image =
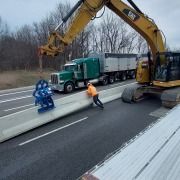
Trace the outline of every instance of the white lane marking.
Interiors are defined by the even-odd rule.
[[[28,104],[30,105],[26,105],[13,108],[5,110],[3,111],[7,111],[5,112],[9,111],[22,108],[34,105],[35,104]]]
[[[119,83],[111,85],[109,86],[114,86],[122,84],[124,84],[124,82],[120,82],[122,83]]]
[[[31,95],[26,95],[28,96],[23,96],[16,98],[9,99],[0,101],[0,103],[2,103],[16,100],[23,99],[31,97],[34,97]]]
[[[26,91],[21,91],[12,93],[2,94],[1,93],[0,98],[1,96],[5,96],[9,95],[18,94],[31,91],[35,91],[33,90],[28,90]]]
[[[41,135],[29,140],[19,144],[19,146],[21,146],[36,140],[46,136],[53,133],[63,129],[70,126],[80,122],[87,119],[89,117],[85,117],[85,118],[78,120],[72,123],[71,123],[59,128],[49,132],[42,135]]]

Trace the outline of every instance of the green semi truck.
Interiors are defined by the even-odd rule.
[[[137,62],[137,54],[129,53],[125,54],[109,53],[90,53],[88,57],[87,58],[83,58],[75,59],[68,63],[63,66],[63,71],[51,74],[51,80],[50,85],[53,90],[64,91],[65,93],[69,93],[73,92],[75,88],[85,87],[87,84],[87,82],[92,82],[90,83],[95,84],[99,83],[103,85],[105,85],[109,83],[111,84],[115,81],[120,80],[125,81],[127,77],[128,78],[135,78],[136,74]]]

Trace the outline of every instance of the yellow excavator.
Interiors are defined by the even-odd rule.
[[[149,94],[161,94],[162,105],[171,108],[180,103],[180,53],[166,52],[165,47],[162,36],[163,34],[157,26],[154,21],[144,14],[141,11],[132,0],[127,0],[131,6],[126,4],[120,0],[79,0],[75,6],[71,10],[67,15],[55,29],[50,32],[50,36],[47,45],[41,46],[39,50],[41,58],[44,55],[53,57],[64,51],[65,49],[76,37],[104,6],[105,6],[111,10],[115,13],[127,23],[143,37],[147,42],[150,48],[151,52],[147,53],[148,57],[147,61],[139,61],[137,69],[137,73],[136,77],[137,83],[134,85],[125,89],[122,95],[121,99],[125,102],[135,102],[141,100]],[[63,36],[59,34],[57,30],[61,27],[62,24],[66,22],[69,18],[76,10],[76,14],[71,23],[69,27]]]

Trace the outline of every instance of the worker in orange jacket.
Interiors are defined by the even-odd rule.
[[[94,103],[98,106],[102,108],[103,109],[104,108],[103,103],[99,100],[98,96],[99,98],[99,94],[96,89],[91,83],[87,83],[88,90],[88,94],[92,95]]]

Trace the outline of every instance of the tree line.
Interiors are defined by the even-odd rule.
[[[116,15],[106,9],[106,12],[101,19],[102,20],[98,22],[92,20],[86,27],[65,50],[64,52],[53,58],[51,57],[47,57],[43,58],[43,68],[58,70],[68,61],[77,58],[88,55],[88,53],[92,51],[103,52],[126,53],[145,53],[149,50],[145,40],[126,23]],[[49,32],[53,29],[59,24],[61,20],[71,8],[71,5],[68,3],[59,3],[54,11],[52,12],[39,22],[35,22],[31,25],[26,24],[19,28],[19,29],[12,32],[9,28],[7,23],[0,17],[0,71],[19,70],[33,70],[39,67],[38,57],[37,55],[39,46],[46,45],[47,41],[49,37]],[[58,31],[61,35],[65,32],[73,17],[71,17]]]

